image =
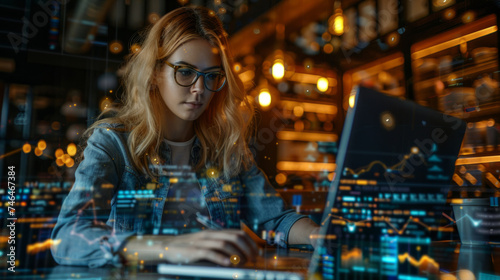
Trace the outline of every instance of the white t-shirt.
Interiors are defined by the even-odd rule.
[[[195,177],[190,179],[179,180],[171,183],[167,195],[162,217],[162,233],[167,234],[181,234],[197,232],[206,227],[197,221],[197,217],[200,216],[210,219],[210,215],[198,182]],[[163,140],[171,147],[171,164],[179,166],[189,165],[190,153],[195,137],[185,142],[174,142],[167,140]]]
[[[171,164],[180,166],[185,165],[189,165],[189,162],[190,154],[193,142],[194,142],[195,136],[193,136],[190,140],[183,142],[175,142],[165,139],[163,140],[170,146],[171,150]]]

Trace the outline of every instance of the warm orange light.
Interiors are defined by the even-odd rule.
[[[493,33],[498,30],[497,26],[495,25],[460,37],[450,40],[440,44],[434,45],[434,46],[417,51],[412,54],[412,59],[416,60],[444,50],[458,45],[464,41],[467,42]]]
[[[449,8],[445,10],[443,14],[445,19],[450,20],[454,18],[456,14],[456,13],[455,9],[451,8]]]
[[[67,152],[70,156],[74,156],[75,155],[77,151],[77,147],[74,143],[70,143],[67,147]]]
[[[65,163],[65,165],[69,168],[73,167],[74,166],[74,162],[73,158],[69,158]]]
[[[31,150],[31,145],[29,143],[25,143],[22,148],[23,152],[25,153],[29,153]]]
[[[300,117],[299,118],[303,116],[304,112],[304,108],[302,106],[298,105],[293,108],[293,113],[296,117]]]
[[[344,18],[342,13],[340,9],[340,12],[336,14],[334,18],[333,25],[334,34],[337,35],[342,35],[344,31]]]
[[[138,44],[132,44],[130,48],[131,53],[135,53],[134,54],[140,51],[141,49],[140,45]]]
[[[278,131],[276,135],[276,136],[279,140],[300,141],[306,141],[315,142],[319,141],[324,142],[335,142],[338,140],[338,136],[335,134],[330,133],[310,132],[283,131]]]
[[[285,74],[285,67],[282,59],[276,59],[272,67],[272,75],[274,79],[279,80],[283,78]]]
[[[283,185],[286,181],[287,180],[287,176],[283,173],[280,173],[276,175],[275,180],[279,185]]]
[[[247,70],[247,71],[240,73],[239,76],[243,83],[249,82],[252,81],[255,76],[255,72],[252,70]]]
[[[398,44],[400,39],[400,35],[396,32],[393,32],[389,34],[387,38],[387,44],[392,47]]]
[[[471,11],[470,11],[463,13],[462,19],[463,23],[469,23],[475,20],[475,13]]]
[[[40,139],[37,145],[38,149],[42,150],[41,151],[45,150],[47,146],[46,141],[42,139],[41,141]]]
[[[259,102],[259,104],[263,107],[268,107],[271,103],[271,95],[267,89],[263,89],[259,94],[258,98]]]
[[[299,162],[285,161],[281,161],[277,163],[277,169],[284,171],[323,171],[328,170],[326,171],[331,171],[335,170],[336,164],[334,163],[327,163],[305,162]]]
[[[317,86],[318,90],[322,92],[326,92],[328,90],[329,86],[328,79],[324,77],[322,77],[317,80]]]
[[[484,156],[482,157],[460,158],[456,160],[456,165],[469,165],[476,164],[487,163],[500,162],[500,156]]]
[[[241,71],[242,67],[243,66],[239,63],[235,63],[233,66],[234,71],[238,73],[239,72]]]
[[[111,108],[112,104],[112,100],[110,98],[106,97],[102,99],[101,100],[99,106],[100,110],[103,111],[107,110],[107,109]]]
[[[282,100],[281,103],[283,106],[289,109],[293,109],[297,106],[298,106],[302,107],[304,112],[311,112],[321,114],[327,114],[336,115],[338,111],[338,109],[336,105],[323,104],[319,103],[299,102],[286,100]]]
[[[34,152],[36,156],[41,156],[43,154],[43,150],[42,150],[37,147],[35,147]]]
[[[348,99],[349,105],[350,108],[354,108],[355,104],[355,95],[351,95],[350,97],[349,95],[349,101]]]
[[[114,54],[118,54],[118,53],[122,52],[123,48],[123,46],[121,42],[117,41],[114,41],[110,43],[109,47],[109,51]]]
[[[159,20],[160,16],[156,13],[151,13],[148,15],[148,19],[149,23],[154,23]]]
[[[291,81],[308,84],[317,84],[318,79],[322,78],[321,76],[312,74],[300,73],[295,73],[288,79]],[[337,84],[337,80],[333,78],[326,78],[328,81],[329,85],[334,86],[338,85]]]
[[[385,70],[387,70],[395,68],[404,64],[404,59],[401,54],[397,53],[396,58],[383,62],[380,61],[384,59],[381,59],[374,62],[374,66],[364,69],[360,71],[357,71],[352,74],[352,79],[354,83],[358,83],[363,77],[368,77],[376,75]]]
[[[327,43],[327,45],[326,43],[323,47],[323,51],[327,54],[329,54],[333,52],[334,48],[332,44]]]
[[[60,148],[58,148],[55,152],[55,154],[56,158],[60,158],[64,155],[64,151]]]

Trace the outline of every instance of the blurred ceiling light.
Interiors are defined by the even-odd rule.
[[[462,19],[463,23],[467,23],[471,22],[475,20],[475,13],[471,11],[468,11],[463,14]]]
[[[123,46],[121,42],[117,41],[114,41],[109,45],[109,49],[111,53],[116,54],[120,53],[123,49]]]
[[[337,134],[317,132],[307,132],[285,131],[278,131],[276,135],[276,137],[280,140],[299,141],[318,142],[316,141],[329,142],[335,142],[339,139]]]
[[[324,32],[322,35],[322,39],[326,42],[329,42],[330,41],[332,37],[330,33],[328,32]]]
[[[274,79],[279,80],[283,78],[285,74],[285,68],[284,63],[282,59],[276,59],[272,67],[272,75]]]
[[[386,43],[390,46],[392,47],[398,44],[400,39],[400,35],[396,32],[392,32],[387,36],[387,40]]]
[[[344,17],[340,1],[335,1],[334,6],[334,14],[329,18],[328,23],[329,32],[334,35],[339,36],[343,34],[344,32]]]
[[[64,155],[64,151],[60,148],[58,148],[55,152],[55,154],[56,158],[60,158]]]
[[[443,15],[446,20],[450,20],[454,18],[456,14],[456,13],[455,9],[451,8],[449,8],[444,11]]]
[[[290,110],[294,110],[295,107],[299,106],[303,108],[304,112],[308,112],[320,114],[335,115],[337,114],[338,110],[337,106],[335,105],[316,103],[304,102],[300,102],[288,100],[282,100],[281,103],[284,107],[285,108]]]
[[[295,122],[294,125],[294,130],[297,131],[303,131],[305,127],[305,125],[303,121],[299,120]]]
[[[332,44],[327,43],[327,45],[326,43],[323,47],[323,51],[327,54],[329,54],[333,52],[334,48]]]
[[[111,108],[112,102],[108,97],[103,98],[100,102],[100,106],[99,107],[101,111],[104,111],[110,108]]]
[[[434,7],[439,8],[443,8],[451,5],[456,1],[454,0],[433,0],[433,3]]]
[[[70,156],[74,156],[75,155],[77,151],[77,147],[74,143],[70,143],[67,147],[67,152]]]
[[[271,103],[271,95],[268,89],[265,88],[260,91],[258,98],[260,106],[264,107],[268,107]]]
[[[238,73],[239,72],[242,70],[242,65],[239,63],[235,63],[233,66],[234,71]]]
[[[45,150],[47,146],[46,141],[42,139],[41,141],[40,139],[37,145],[37,148],[41,150],[41,151]]]
[[[69,158],[65,163],[65,165],[69,168],[73,167],[75,162],[74,161],[72,158]]]
[[[286,183],[287,178],[286,174],[282,173],[280,173],[276,175],[275,180],[279,185],[282,185]]]
[[[285,161],[281,161],[277,163],[277,168],[278,170],[289,171],[326,171],[324,170],[330,171],[334,171],[337,164],[333,163],[329,163],[307,162],[299,162]]]
[[[56,121],[55,121],[51,124],[51,128],[54,130],[58,130],[62,127],[61,126],[60,122]]]
[[[37,147],[36,147],[34,151],[35,155],[37,156],[41,156],[43,154],[43,150],[42,150]]]
[[[149,23],[153,24],[154,23],[159,20],[160,16],[156,13],[151,13],[148,15],[148,19]]]
[[[140,51],[141,48],[139,44],[133,43],[135,44],[132,44],[130,48],[130,52],[135,54],[136,53],[139,51]]]
[[[304,112],[304,108],[302,106],[298,105],[293,108],[293,113],[296,117],[300,117],[299,118],[303,116]]]
[[[25,143],[22,148],[23,152],[25,153],[29,153],[31,150],[31,145],[29,143]]]
[[[328,79],[324,77],[322,77],[317,80],[317,86],[318,90],[322,92],[326,92],[328,90],[329,86]]]

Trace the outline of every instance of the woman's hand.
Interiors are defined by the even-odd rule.
[[[247,261],[254,261],[258,252],[257,246],[251,238],[244,232],[240,230],[205,230],[200,232],[176,236],[165,236],[151,235],[135,237],[129,240],[124,248],[120,253],[128,262],[135,262],[151,264],[160,262],[179,263],[187,264],[202,261],[209,261],[219,265],[226,266],[233,264],[243,263]]]

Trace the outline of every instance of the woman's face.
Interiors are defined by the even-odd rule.
[[[205,76],[199,76],[198,80],[192,85],[187,87],[180,86],[176,81],[174,75],[175,69],[165,63],[156,77],[156,80],[159,91],[166,106],[167,121],[186,121],[191,122],[199,118],[209,105],[212,98],[213,94],[221,94],[218,92],[213,92],[206,89],[204,82]],[[178,48],[166,61],[174,66],[187,66],[193,69],[203,72],[212,72],[222,71],[220,57],[217,51],[213,51],[213,47],[204,39],[196,39],[187,42]],[[184,73],[179,70],[178,79]]]

